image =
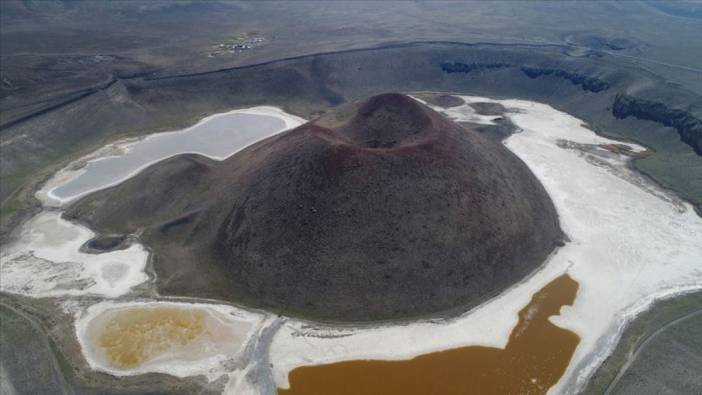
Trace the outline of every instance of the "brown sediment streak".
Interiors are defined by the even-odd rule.
[[[552,281],[532,296],[531,302],[519,312],[519,321],[513,330],[505,349],[477,346],[470,346],[422,355],[409,360],[399,361],[359,360],[296,368],[289,375],[290,389],[279,389],[279,395],[352,394],[376,395],[409,394],[425,395],[430,394],[545,394],[563,375],[580,340],[575,333],[555,326],[547,318],[558,314],[561,306],[573,304],[579,284],[565,273]]]

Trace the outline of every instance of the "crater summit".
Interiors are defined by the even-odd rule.
[[[114,234],[142,232],[142,237],[153,250],[158,285],[161,293],[219,298],[293,315],[325,320],[350,321],[405,318],[474,306],[510,286],[540,265],[562,238],[557,215],[548,195],[524,163],[505,147],[451,121],[406,95],[385,94],[339,107],[310,122],[250,146],[220,163],[193,155],[184,155],[161,162],[116,187],[86,197],[67,211],[67,216],[86,222],[99,232]]]

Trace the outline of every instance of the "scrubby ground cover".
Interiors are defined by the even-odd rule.
[[[702,386],[699,374],[699,364],[702,358],[702,292],[697,292],[657,302],[650,310],[640,315],[624,332],[616,349],[597,372],[583,394],[660,394],[664,393],[691,394],[699,393]]]

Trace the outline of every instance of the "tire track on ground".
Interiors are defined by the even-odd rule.
[[[698,314],[702,314],[702,309],[699,309],[669,322],[659,328],[641,341],[628,356],[626,361],[622,366],[615,377],[607,387],[604,393],[606,395],[611,395],[613,390],[632,364],[649,343],[655,338],[669,328]]]

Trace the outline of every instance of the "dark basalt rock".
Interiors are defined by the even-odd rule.
[[[130,244],[126,235],[103,235],[101,236],[97,236],[87,241],[80,247],[80,251],[86,253],[101,253],[124,249],[129,247]]]
[[[559,69],[547,68],[543,68],[527,67],[521,67],[522,72],[530,78],[534,79],[543,76],[547,76],[551,75],[557,77],[563,78],[569,81],[573,84],[579,86],[584,90],[596,93],[609,89],[610,85],[608,82],[601,79]]]
[[[510,64],[502,63],[473,63],[451,62],[442,62],[441,65],[442,70],[448,73],[468,73],[476,71],[489,70],[494,70],[512,67]]]
[[[474,109],[478,114],[483,115],[491,116],[496,115],[503,115],[509,111],[501,104],[490,102],[476,102],[474,103],[469,103],[470,107]]]
[[[615,99],[612,109],[612,113],[616,118],[621,119],[631,116],[639,119],[657,122],[665,126],[674,128],[678,133],[681,140],[692,148],[697,155],[702,155],[702,120],[683,110],[669,108],[664,104],[658,102],[650,101],[623,94],[618,94]]]
[[[88,196],[67,213],[100,229],[125,232],[145,227],[144,240],[154,250],[158,285],[162,293],[213,297],[298,316],[335,321],[357,321],[407,318],[474,306],[515,283],[539,266],[562,239],[555,210],[546,192],[524,163],[502,145],[458,125],[411,98],[398,94],[385,94],[337,108],[315,120],[250,146],[220,164],[190,155],[166,160],[113,189]]]
[[[414,96],[432,105],[437,106],[444,108],[448,108],[455,107],[465,104],[464,100],[459,97],[452,95],[448,94],[436,93],[429,93],[423,92],[421,93],[415,93]]]

